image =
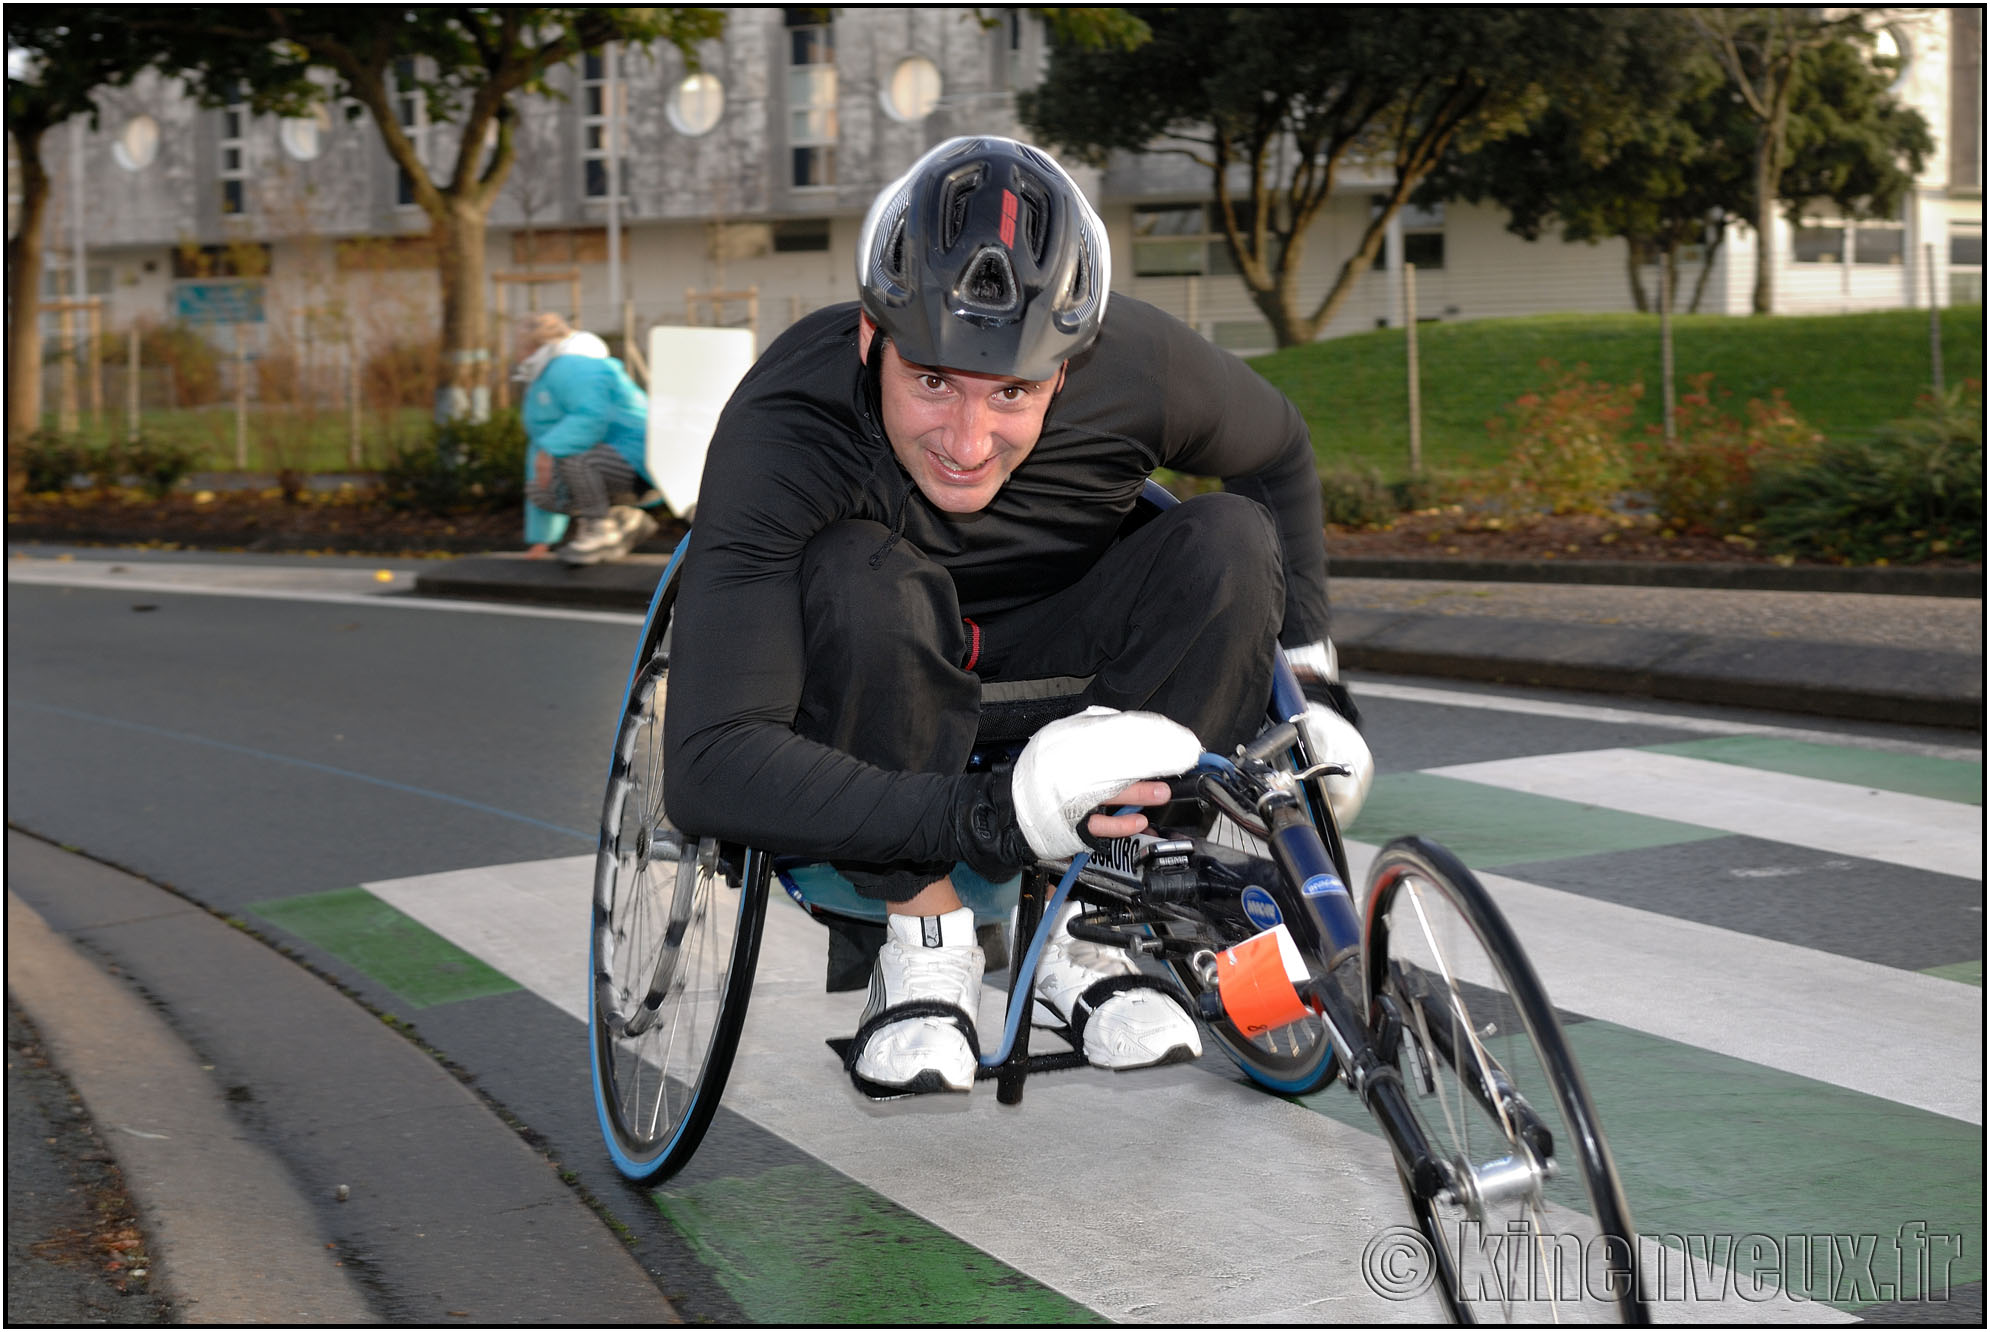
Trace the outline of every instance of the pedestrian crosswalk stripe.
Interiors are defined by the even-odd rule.
[[[1558,859],[1712,839],[1722,835],[1718,831],[1670,818],[1602,809],[1576,798],[1555,799],[1429,772],[1379,775],[1350,834],[1378,843],[1412,832],[1439,841],[1470,865],[1483,866]]]
[[[1972,1123],[1983,1123],[1983,1078],[1977,1059],[1957,1059],[1956,1050],[1981,1050],[1984,1036],[1981,996],[1941,979],[1625,906],[1484,872],[1481,878],[1512,926],[1556,1006],[1679,1042]],[[1376,847],[1349,841],[1350,869],[1363,882]],[[1863,1049],[1887,1051],[1884,1060],[1847,1054],[1846,1032],[1857,1032]]]
[[[1520,792],[1584,803],[1619,812],[1681,820],[1694,825],[1980,880],[1984,871],[1981,809],[1953,802],[1646,750],[1607,749],[1453,765],[1429,770],[1423,775],[1478,782],[1507,793]]]
[[[1983,802],[1984,776],[1982,762],[1865,750],[1775,737],[1736,736],[1643,746],[1644,751],[1677,755],[1980,806]]]

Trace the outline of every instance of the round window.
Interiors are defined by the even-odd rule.
[[[281,120],[278,136],[286,153],[295,160],[306,162],[316,159],[325,149],[332,127],[331,114],[322,106],[313,106],[305,116]]]
[[[148,115],[139,114],[126,123],[113,142],[112,153],[119,166],[129,171],[138,171],[149,165],[155,158],[159,141],[159,128],[156,121]]]
[[[1890,88],[1897,88],[1905,82],[1912,53],[1907,35],[1900,27],[1891,24],[1878,28],[1874,33],[1873,64],[1890,78]]]
[[[940,71],[933,61],[923,56],[912,56],[901,61],[892,73],[883,94],[884,109],[894,118],[902,122],[914,122],[924,120],[935,107],[940,97],[942,83]]]
[[[718,124],[724,109],[724,86],[715,75],[701,72],[688,75],[672,90],[667,106],[668,119],[679,134],[694,137],[706,134]]]

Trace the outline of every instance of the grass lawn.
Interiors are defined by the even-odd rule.
[[[1690,376],[1712,370],[1716,388],[1733,391],[1726,410],[1740,417],[1747,401],[1780,387],[1799,415],[1830,437],[1854,437],[1909,413],[1929,382],[1929,318],[1925,308],[1827,316],[1746,317],[1680,316],[1675,320],[1676,383],[1683,394]],[[1474,467],[1498,461],[1499,451],[1485,424],[1521,393],[1553,382],[1538,362],[1551,358],[1567,369],[1586,362],[1591,379],[1645,384],[1637,422],[1658,424],[1661,393],[1658,318],[1631,314],[1563,314],[1419,326],[1418,333],[1425,465],[1437,469]],[[1275,352],[1252,360],[1253,367],[1293,399],[1307,419],[1323,466],[1366,462],[1392,481],[1407,475],[1408,433],[1405,336],[1402,330],[1382,330]],[[1943,372],[1948,385],[1983,377],[1983,306],[1971,304],[1942,311]]]
[[[361,414],[358,465],[352,463],[350,422],[344,410],[313,411],[251,404],[247,410],[245,437],[248,471],[266,473],[289,469],[311,473],[377,470],[386,463],[397,446],[429,439],[432,413],[423,408],[403,408],[388,412],[368,411]],[[196,471],[237,471],[236,416],[232,402],[196,408],[140,410],[140,431],[150,441],[179,445],[197,454]],[[83,411],[78,439],[93,449],[108,441],[124,442],[129,425],[122,403],[107,403],[101,428],[93,427],[88,409]],[[56,429],[55,413],[47,413],[44,426],[52,432]]]

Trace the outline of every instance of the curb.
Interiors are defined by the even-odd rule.
[[[1475,618],[1469,628],[1456,616],[1345,609],[1337,614],[1335,640],[1342,662],[1352,669],[1626,695],[1802,713],[1848,719],[1980,730],[1984,721],[1984,675],[1982,655],[1918,649],[1746,638],[1512,619]]]
[[[6,843],[10,918],[22,902],[44,921],[46,934],[9,941],[8,980],[99,1122],[130,1124],[137,1132],[109,1136],[161,1251],[174,1298],[202,1309],[189,1322],[268,1323],[380,1321],[421,1325],[572,1322],[641,1326],[682,1321],[642,1263],[560,1178],[555,1168],[453,1073],[376,1016],[266,943],[165,888],[10,827]],[[87,1003],[63,999],[44,1017],[15,984],[19,965],[65,959],[91,986]],[[358,1285],[359,1308],[298,1304],[279,1283],[309,1267]],[[238,1174],[224,1148],[262,1157],[268,1187],[237,1195]],[[177,1060],[180,1074],[170,1081],[150,1075],[152,1065]],[[92,1033],[87,1043],[61,1040],[65,1021]]]
[[[1983,568],[1857,567],[1731,563],[1570,560],[1564,562],[1334,555],[1329,547],[1329,577],[1408,580],[1424,579],[1481,582],[1617,585],[1759,591],[1781,591],[1973,598],[1985,595],[1986,577]]]

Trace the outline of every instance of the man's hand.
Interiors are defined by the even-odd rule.
[[[1092,707],[1080,714],[1055,721],[1038,730],[1017,761],[1010,783],[1016,818],[1029,849],[1044,860],[1065,859],[1089,848],[1077,829],[1081,821],[1092,836],[1127,836],[1148,826],[1144,814],[1115,815],[1090,813],[1102,804],[1159,804],[1167,800],[1167,784],[1151,779],[1189,771],[1201,757],[1202,745],[1190,729],[1157,714]]]
[[[1092,814],[1087,822],[1087,830],[1094,838],[1105,839],[1130,837],[1148,829],[1148,819],[1143,813],[1134,812],[1123,815]],[[1159,781],[1141,781],[1128,786],[1116,794],[1102,801],[1101,805],[1116,808],[1127,805],[1154,806],[1167,803],[1172,798],[1168,783]]]

